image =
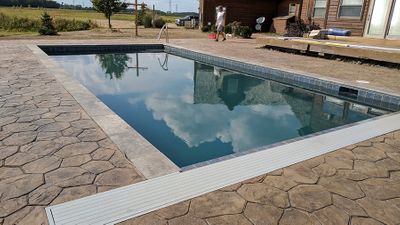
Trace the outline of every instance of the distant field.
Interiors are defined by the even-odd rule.
[[[97,12],[92,10],[78,10],[60,9],[26,8],[0,7],[0,13],[3,13],[8,16],[12,16],[23,17],[35,20],[38,20],[43,12],[44,11],[48,12],[54,19],[82,20],[84,21],[91,20],[101,27],[92,30],[73,32],[62,32],[56,37],[40,37],[37,32],[32,31],[2,30],[0,27],[0,38],[9,38],[7,39],[18,38],[26,39],[35,38],[69,38],[73,39],[98,38],[129,37],[134,36],[134,23],[133,23],[135,16],[131,14],[117,14],[112,17],[112,22],[113,28],[117,29],[117,32],[110,32],[107,26],[107,21],[103,14]],[[205,36],[197,30],[187,30],[182,28],[178,28],[172,25],[170,31],[170,37],[177,38],[201,38]],[[158,35],[159,29],[145,29],[141,25],[139,33],[142,38],[154,38]],[[174,16],[162,16],[167,22],[172,23],[178,17]]]
[[[26,17],[34,19],[39,19],[43,11],[47,11],[52,17],[57,18],[71,19],[88,20],[88,19],[93,20],[99,20],[105,19],[104,15],[95,11],[89,10],[81,10],[59,9],[54,9],[32,8],[26,8],[0,7],[0,12],[7,14],[5,15],[15,16]],[[116,14],[112,16],[111,20],[117,20],[134,21],[135,17],[133,14],[124,14]],[[171,16],[161,16],[168,22],[172,22],[178,17]]]

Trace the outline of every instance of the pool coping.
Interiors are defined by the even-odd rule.
[[[257,148],[238,153],[209,160],[180,168],[144,138],[133,128],[111,110],[92,93],[78,81],[67,75],[49,55],[90,54],[98,54],[111,52],[118,53],[160,51],[191,59],[205,64],[223,67],[259,78],[265,79],[323,94],[332,96],[362,104],[394,111],[400,111],[400,95],[348,85],[335,80],[318,78],[318,77],[291,70],[283,70],[252,63],[239,61],[235,59],[227,57],[213,56],[201,51],[193,50],[170,44],[149,44],[37,44],[27,45],[55,76],[58,80],[82,106],[94,120],[113,141],[134,165],[144,178],[150,179],[172,173],[184,171],[252,153],[262,149],[271,148],[325,133],[327,131],[323,131]],[[341,95],[340,91],[342,87],[358,91],[357,97]],[[333,129],[341,129],[349,125],[344,125]],[[158,163],[149,163],[154,161]]]
[[[237,59],[229,57],[214,56],[199,50],[193,50],[169,43],[167,44],[112,44],[108,45],[100,44],[61,44],[37,45],[46,50],[54,55],[65,54],[78,54],[114,52],[119,53],[127,53],[131,51],[139,51],[150,49],[161,51],[197,61],[206,64],[228,68],[235,71],[251,75],[260,78],[266,79],[320,93],[333,96],[347,100],[374,107],[380,107],[392,111],[400,111],[400,93],[396,93],[385,90],[380,90],[377,88],[367,88],[359,86],[346,84],[342,80],[326,77],[321,77],[316,74],[307,73],[294,70],[276,68],[252,62],[241,61]],[[342,88],[358,91],[357,96],[347,96],[342,94],[341,90]]]
[[[286,149],[303,142],[309,143],[312,147],[312,140],[331,135],[337,132],[342,133],[348,130],[360,129],[360,125],[365,126],[363,121],[316,133],[310,135],[263,147],[237,155],[213,160],[184,169],[179,168],[110,109],[85,87],[69,75],[37,45],[27,45],[30,49],[65,88],[120,149],[132,162],[138,171],[150,182],[167,182],[170,177],[178,177],[182,174],[193,173],[197,171],[208,170],[221,164],[228,165],[228,169],[233,166],[241,166],[237,162],[259,154],[266,154],[272,156],[268,152],[273,152],[277,149]],[[105,45],[84,45],[48,45],[55,47],[63,46],[67,47],[74,46],[79,50],[82,46],[86,46],[91,53],[96,49],[108,46],[113,52],[118,45],[121,52],[134,51],[140,51],[150,47],[156,50],[163,46],[165,52],[192,59],[204,63],[227,67],[236,71],[246,73],[259,77],[321,93],[346,99],[346,96],[340,96],[339,87],[355,88],[363,94],[359,94],[356,99],[348,97],[348,100],[376,107],[376,102],[383,108],[395,111],[400,109],[400,96],[372,90],[349,86],[341,83],[308,76],[294,71],[285,71],[250,63],[242,62],[232,59],[209,55],[205,53],[169,45],[151,44]],[[313,154],[291,160],[291,164],[305,160],[337,149],[345,146],[395,130],[400,129],[399,125],[388,123],[389,126],[371,131],[366,134],[359,134],[339,143],[333,143],[325,148],[319,149]],[[193,197],[233,184],[231,180],[230,183],[221,182],[216,186],[209,187],[205,190],[185,197],[173,196],[165,203],[156,202],[142,207],[146,210],[133,211],[128,209],[123,216],[113,217],[111,224],[117,221],[122,221],[184,200]],[[53,220],[59,215],[64,214],[60,212],[69,207],[69,202],[59,205],[51,206],[46,208],[50,224],[56,224]],[[368,120],[369,123],[387,123],[388,118],[400,118],[399,112],[389,115]],[[235,183],[257,176],[253,172],[234,178]],[[261,166],[257,171],[264,173],[272,171],[270,167],[266,168]],[[110,191],[110,195],[116,194],[120,190],[128,189],[133,185]],[[89,197],[102,199],[103,194],[97,194]],[[86,204],[87,197],[76,201]],[[285,163],[280,168],[290,165]],[[54,214],[54,209],[61,209]],[[147,181],[139,183],[145,185]],[[163,187],[164,183],[158,183]],[[323,141],[322,145],[327,144]],[[47,45],[39,45],[42,47]]]
[[[400,93],[396,93],[387,91],[373,89],[347,84],[340,80],[326,77],[319,77],[318,75],[287,69],[281,69],[263,65],[252,62],[240,61],[234,58],[209,55],[208,53],[198,50],[193,50],[171,44],[165,44],[165,52],[197,61],[206,64],[219,66],[257,77],[274,81],[312,91],[336,97],[374,107],[379,107],[391,111],[400,111]],[[341,89],[343,88],[354,90],[358,92],[356,97],[343,95],[342,95]]]
[[[177,173],[181,169],[177,166],[168,158],[143,137],[133,128],[107,106],[82,84],[70,76],[61,68],[59,64],[50,57],[37,45],[27,45],[30,50],[35,54],[48,70],[57,80],[75,99],[88,114],[110,138],[133,164],[137,172],[145,179],[150,179],[168,174]],[[143,48],[152,48],[157,49],[160,45],[149,44],[144,45],[136,45],[137,49],[133,49],[134,45],[130,50],[143,50]],[[126,46],[120,46],[126,49]],[[76,46],[80,48],[82,46]]]

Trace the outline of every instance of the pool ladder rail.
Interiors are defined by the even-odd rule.
[[[167,43],[169,43],[169,39],[168,28],[168,24],[166,23],[161,29],[158,35],[158,38],[156,39],[160,40],[162,36],[163,32],[165,34],[166,42]]]

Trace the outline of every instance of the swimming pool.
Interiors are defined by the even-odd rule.
[[[255,77],[219,67],[200,63],[195,61],[162,52],[143,52],[137,53],[70,55],[50,56],[55,60],[72,76],[79,81],[154,146],[179,167],[183,167],[233,154],[242,153],[265,146],[352,123],[389,113],[387,111],[312,92],[272,81]]]

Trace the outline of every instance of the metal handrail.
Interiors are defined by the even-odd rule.
[[[168,27],[168,24],[165,24],[161,29],[160,31],[157,39],[160,40],[163,33],[165,33],[166,37],[166,42],[169,43]]]
[[[164,71],[168,71],[168,58],[169,54],[167,53],[166,52],[164,60],[162,63],[159,56],[157,56],[158,60],[159,63],[161,67]]]

